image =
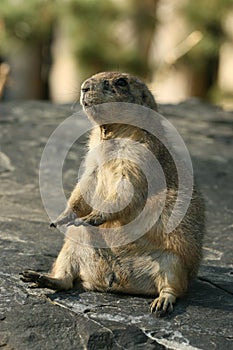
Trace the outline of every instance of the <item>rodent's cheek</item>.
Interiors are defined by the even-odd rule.
[[[87,107],[88,105],[87,101],[83,98],[80,98],[80,102],[83,107]]]
[[[90,95],[90,93],[82,93],[81,96],[80,101],[83,106],[86,107],[92,104],[93,104],[93,97],[94,96]]]
[[[85,95],[82,91],[80,97],[80,102],[82,106],[85,106]]]
[[[104,103],[112,102],[116,102],[118,101],[115,94],[111,93],[112,92],[94,91],[90,91],[92,92],[82,93],[80,99],[80,104],[81,102],[82,106],[87,107]]]

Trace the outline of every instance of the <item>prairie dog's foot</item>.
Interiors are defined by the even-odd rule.
[[[34,283],[30,286],[33,288],[47,288],[55,290],[60,290],[59,280],[37,272],[32,270],[26,270],[19,275],[23,276],[20,278],[23,282],[28,283]]]
[[[49,225],[51,226],[49,227],[54,227],[61,226],[67,224],[72,224],[77,217],[76,213],[71,209],[68,209],[61,213],[57,219]]]
[[[159,297],[154,300],[150,305],[150,311],[155,313],[157,317],[163,316],[166,312],[172,312],[173,310],[173,304],[175,303],[176,299],[176,295],[171,292],[161,291]]]

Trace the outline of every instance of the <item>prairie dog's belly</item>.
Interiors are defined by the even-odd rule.
[[[127,257],[122,254],[114,255],[110,249],[101,248],[101,249],[82,247],[82,254],[80,254],[79,259],[80,275],[84,288],[91,290],[96,290],[104,292],[108,291],[117,292],[122,292],[132,294],[146,294],[151,295],[157,293],[157,289],[155,279],[155,277],[159,269],[159,264],[155,257],[156,256],[161,254],[155,252],[155,256],[146,255],[146,254],[140,256],[127,253]]]

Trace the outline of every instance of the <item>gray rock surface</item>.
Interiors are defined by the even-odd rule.
[[[48,272],[62,245],[63,235],[57,230],[49,229],[49,219],[44,209],[40,196],[38,177],[40,159],[45,145],[50,135],[61,122],[71,115],[70,106],[60,106],[40,102],[10,103],[0,104],[0,244],[1,248],[0,271],[0,348],[9,350],[60,349],[176,349],[180,350],[209,349],[233,349],[232,325],[233,321],[233,259],[232,238],[233,225],[232,182],[233,164],[232,149],[233,113],[228,113],[216,107],[205,104],[197,100],[190,100],[178,105],[160,105],[160,112],[172,122],[184,139],[192,157],[195,174],[206,201],[207,221],[207,232],[204,244],[204,257],[198,278],[192,285],[186,296],[176,304],[174,313],[163,318],[157,318],[149,312],[149,304],[152,299],[138,296],[120,295],[73,291],[64,293],[55,293],[50,290],[31,289],[19,279],[19,273],[28,268]],[[70,191],[75,184],[76,172],[83,153],[83,137],[72,148],[68,154],[64,167],[63,180],[66,194]],[[77,119],[77,125],[83,121]]]

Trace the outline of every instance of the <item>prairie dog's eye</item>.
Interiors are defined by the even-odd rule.
[[[109,85],[109,81],[108,80],[104,80],[103,85],[104,89],[108,89],[110,84]]]
[[[120,78],[116,81],[116,85],[122,87],[124,87],[128,85],[128,83],[126,79],[124,78]]]

